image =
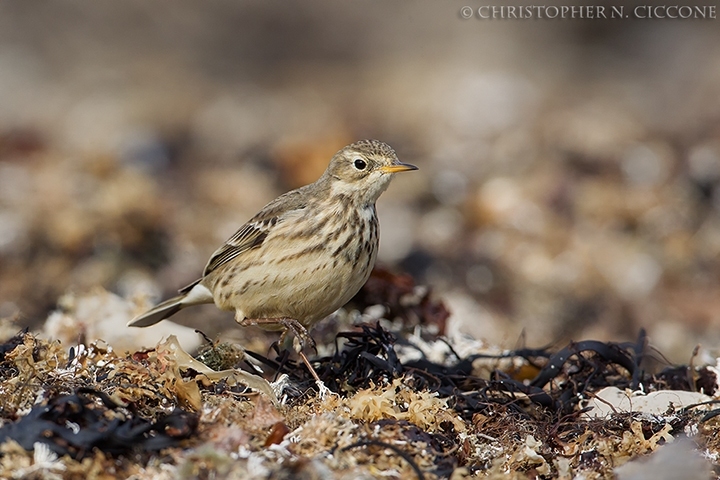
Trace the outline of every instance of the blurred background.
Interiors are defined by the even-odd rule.
[[[168,295],[197,278],[211,252],[275,195],[317,179],[336,150],[360,138],[379,138],[394,146],[402,160],[420,166],[420,172],[399,176],[378,203],[381,226],[380,263],[430,286],[452,313],[449,329],[507,347],[586,339],[633,341],[641,327],[648,328],[652,343],[673,361],[686,363],[697,342],[713,351],[720,343],[720,32],[717,19],[653,20],[497,20],[462,19],[462,6],[480,7],[481,2],[306,1],[300,7],[281,2],[104,0],[85,2],[0,2],[0,317],[39,329],[64,294],[102,287],[140,305]],[[208,307],[183,311],[173,318],[211,333],[235,328],[230,315]]]

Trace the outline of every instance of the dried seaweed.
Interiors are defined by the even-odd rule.
[[[130,408],[123,407],[111,399],[107,394],[83,387],[71,395],[59,395],[50,399],[43,405],[35,406],[17,422],[4,425],[0,430],[0,443],[12,439],[27,450],[33,450],[38,442],[47,444],[52,451],[59,455],[68,455],[77,460],[93,453],[97,449],[108,455],[114,456],[139,451],[155,451],[179,445],[181,441],[193,435],[198,427],[198,416],[178,408],[168,414],[160,415],[155,421],[142,418]]]
[[[572,342],[563,348],[520,349],[496,354],[473,354],[462,358],[453,349],[445,362],[432,361],[425,356],[405,361],[396,348],[409,345],[378,324],[360,326],[358,331],[339,334],[335,355],[315,359],[313,363],[321,378],[330,389],[347,399],[352,418],[366,421],[380,430],[387,429],[387,422],[408,422],[410,408],[419,408],[427,413],[432,411],[432,403],[417,407],[427,398],[453,412],[470,426],[463,439],[450,432],[443,437],[456,448],[450,453],[438,451],[434,462],[450,461],[446,470],[438,469],[432,473],[443,479],[455,467],[465,467],[470,472],[484,471],[487,475],[497,466],[491,458],[478,457],[477,451],[495,448],[515,452],[504,466],[543,477],[557,475],[560,470],[574,468],[578,471],[607,470],[612,452],[625,451],[626,458],[651,452],[674,436],[682,435],[689,424],[697,424],[702,413],[687,409],[668,418],[619,413],[611,420],[584,421],[585,403],[607,385],[630,389],[635,383],[650,392],[671,386],[677,389],[692,390],[690,382],[671,381],[673,370],[687,380],[688,367],[663,370],[657,374],[650,374],[641,367],[648,350],[645,334],[641,331],[635,344],[593,341]],[[314,388],[304,367],[279,355],[274,362],[266,358],[265,365],[277,365],[281,372],[304,379],[306,388]],[[715,376],[704,366],[694,370],[705,384],[715,384]],[[488,377],[480,376],[475,361],[496,365]],[[382,446],[382,440],[370,438],[357,441],[353,446]],[[413,417],[412,425],[426,433],[433,430],[419,417]],[[445,424],[448,432],[468,428],[447,420]],[[534,371],[536,375],[529,379],[521,379],[517,372]],[[389,448],[407,461],[406,451],[394,446]],[[557,464],[558,455],[568,455],[572,462]],[[581,448],[596,451],[582,453]],[[418,393],[408,397],[408,390]]]
[[[481,474],[493,479],[516,475],[550,478],[582,474],[592,479],[611,474],[613,467],[654,451],[667,442],[690,431],[710,432],[718,420],[710,405],[686,405],[653,415],[619,410],[605,418],[584,417],[587,403],[608,385],[630,390],[634,384],[647,391],[714,389],[717,381],[713,367],[678,366],[651,373],[643,366],[649,350],[643,332],[632,344],[592,341],[572,342],[561,348],[524,348],[501,352],[458,349],[440,339],[433,344],[445,354],[428,356],[422,338],[393,333],[379,322],[338,334],[334,354],[311,360],[321,378],[335,394],[321,400],[314,393],[316,387],[305,365],[276,347],[273,359],[245,350],[236,345],[209,341],[198,356],[227,373],[215,372],[183,352],[173,337],[151,349],[120,356],[98,343],[63,350],[58,342],[44,342],[23,331],[3,346],[1,387],[7,396],[0,435],[6,454],[0,465],[20,471],[42,467],[42,454],[32,463],[11,447],[10,439],[29,451],[45,443],[53,453],[84,462],[92,457],[93,469],[110,459],[118,458],[129,476],[135,461],[154,473],[153,453],[166,448],[174,454],[173,467],[186,476],[234,474],[253,477],[259,464],[264,476],[274,478],[327,474],[327,469],[384,472],[403,478],[448,478],[453,475]],[[231,378],[254,378],[271,399],[275,397],[253,361],[260,363],[266,378],[283,376],[285,406],[231,385]],[[73,464],[74,471],[88,473],[90,464]],[[706,448],[720,448],[705,432]],[[236,370],[237,366],[246,369],[251,375]]]

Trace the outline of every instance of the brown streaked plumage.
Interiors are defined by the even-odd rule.
[[[231,237],[211,256],[200,279],[180,290],[180,295],[166,301],[132,320],[128,325],[142,327],[154,324],[189,306],[213,302],[221,309],[235,311],[236,321],[242,325],[258,325],[268,329],[292,330],[303,344],[308,338],[307,329],[342,306],[353,297],[366,281],[374,265],[378,248],[378,225],[375,202],[388,185],[394,173],[417,169],[412,165],[400,163],[393,149],[385,143],[375,140],[363,140],[347,146],[335,154],[323,175],[315,182],[284,194],[269,203]]]

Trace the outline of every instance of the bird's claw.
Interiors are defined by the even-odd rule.
[[[289,331],[292,331],[293,335],[294,335],[293,346],[296,352],[301,352],[308,346],[317,353],[316,344],[313,338],[309,335],[308,331],[301,323],[294,319],[284,318],[280,322],[285,328],[280,338],[280,344],[283,344]]]

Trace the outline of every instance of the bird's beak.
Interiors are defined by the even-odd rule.
[[[399,164],[394,164],[386,166],[383,166],[379,169],[384,173],[396,173],[405,171],[418,170],[418,167],[410,164],[398,163]]]

